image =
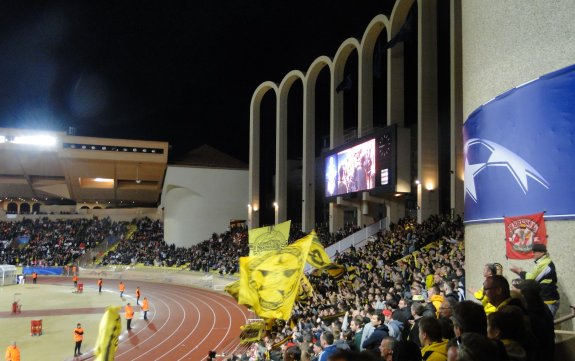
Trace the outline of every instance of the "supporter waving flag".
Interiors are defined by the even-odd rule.
[[[256,314],[261,317],[287,320],[291,317],[291,313],[303,273],[304,265],[307,258],[313,236],[309,235],[277,251],[270,251],[256,257],[240,257],[240,286],[238,303],[252,307]]]

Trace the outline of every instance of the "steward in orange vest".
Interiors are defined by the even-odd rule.
[[[82,355],[81,351],[80,351],[83,338],[84,331],[79,322],[74,330],[73,336],[75,342],[74,357]]]
[[[134,315],[134,313],[133,309],[130,304],[128,302],[125,308],[125,317],[127,321],[127,330],[131,330],[131,322]]]

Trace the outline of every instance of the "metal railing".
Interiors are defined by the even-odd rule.
[[[364,245],[368,242],[368,238],[378,233],[379,231],[388,229],[389,225],[386,217],[379,221],[372,224],[356,232],[336,243],[324,249],[331,260],[333,259],[337,251],[340,253],[352,247],[360,247]],[[311,272],[312,268],[313,267],[308,264],[305,265],[304,272],[307,273]]]

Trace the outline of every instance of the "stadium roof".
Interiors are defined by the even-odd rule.
[[[159,203],[168,157],[168,142],[162,142],[71,136],[61,132],[36,131],[0,128],[0,198],[5,199],[19,198],[51,203],[68,202],[109,202],[116,205],[128,203],[140,206],[151,206]]]
[[[205,144],[170,162],[170,165],[185,166],[218,168],[241,169],[247,169],[249,168],[248,164],[214,148]]]

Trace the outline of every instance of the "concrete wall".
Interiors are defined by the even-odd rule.
[[[164,236],[167,243],[187,247],[200,242],[209,238],[213,232],[224,232],[228,227],[231,220],[247,220],[248,188],[248,170],[216,169],[168,166],[163,189],[161,207],[164,207]]]
[[[556,0],[552,1],[538,0],[531,1],[513,0],[462,0],[463,115],[465,119],[480,105],[509,89],[545,74],[575,63],[575,27],[572,17],[575,12],[575,0]],[[467,282],[469,286],[478,287],[482,284],[482,266],[487,262],[501,262],[507,271],[512,263],[527,269],[532,269],[532,261],[510,262],[505,259],[504,230],[502,223],[466,225],[466,260]],[[547,221],[548,238],[548,248],[558,270],[561,301],[560,315],[568,314],[568,305],[575,303],[575,263],[572,256],[575,252],[575,244],[572,240],[575,229],[575,221]],[[506,271],[506,276],[511,280],[515,275]],[[573,327],[568,321],[562,328]]]

